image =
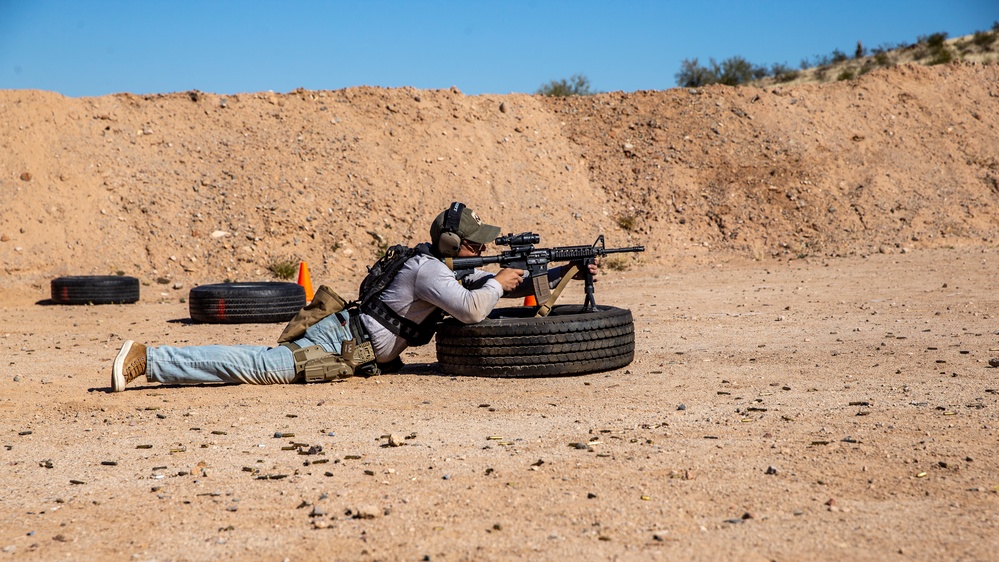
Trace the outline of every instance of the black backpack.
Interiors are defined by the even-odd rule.
[[[401,316],[381,301],[380,296],[390,284],[407,261],[419,254],[431,255],[429,244],[423,243],[414,248],[398,245],[390,247],[383,256],[368,268],[368,273],[360,285],[357,302],[360,311],[370,316],[394,334],[405,339],[409,346],[418,346],[427,344],[432,338],[444,314],[443,310],[437,309],[419,325]]]

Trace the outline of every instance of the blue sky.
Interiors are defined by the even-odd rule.
[[[265,91],[287,92],[296,88],[335,89],[362,85],[435,89],[456,86],[466,94],[533,92],[549,81],[583,73],[596,91],[627,91],[673,88],[682,60],[697,58],[702,64],[739,55],[760,66],[783,62],[795,69],[801,62],[839,50],[852,55],[859,39],[867,48],[913,41],[939,31],[955,37],[989,29],[999,18],[999,0],[707,0],[703,1],[479,0],[350,0],[0,0],[0,89],[42,89],[77,98],[123,92],[142,94],[195,90],[225,94]]]

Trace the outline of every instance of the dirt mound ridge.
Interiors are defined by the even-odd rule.
[[[536,230],[548,245],[588,242],[603,231],[611,245],[646,244],[645,262],[669,261],[713,251],[735,252],[753,257],[835,255],[946,246],[995,245],[999,199],[999,130],[999,65],[959,64],[934,67],[903,66],[871,73],[854,82],[769,89],[712,87],[558,99],[524,95],[465,96],[460,91],[368,88],[222,95],[194,92],[141,96],[128,94],[78,99],[40,91],[0,91],[0,191],[4,204],[0,232],[5,289],[38,294],[55,275],[125,273],[165,288],[224,280],[273,279],[267,267],[278,260],[308,260],[314,279],[349,291],[382,245],[425,240],[428,219],[452,200],[461,199],[507,231]]]
[[[766,89],[713,86],[705,89],[606,95],[551,103],[565,116],[567,137],[584,148],[592,181],[607,188],[611,200],[632,211],[642,232],[669,249],[691,244],[763,257],[789,255],[833,255],[969,244],[995,245],[999,194],[999,164],[993,148],[999,134],[995,112],[999,108],[998,65],[972,65],[929,68],[909,65],[872,73],[855,82]]]

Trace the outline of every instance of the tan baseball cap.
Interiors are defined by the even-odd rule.
[[[465,206],[461,213],[457,234],[463,239],[482,244],[491,243],[501,234],[501,227],[485,224],[472,209]],[[435,246],[439,242],[441,234],[444,228],[444,220],[448,210],[444,210],[438,215],[433,222],[430,229],[431,239]]]

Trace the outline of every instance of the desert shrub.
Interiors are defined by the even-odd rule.
[[[278,278],[284,280],[292,279],[298,271],[299,264],[299,260],[295,260],[290,258],[284,259],[276,259],[268,265],[268,270]]]
[[[785,63],[775,63],[771,65],[770,74],[775,77],[793,70]]]
[[[615,219],[616,224],[622,229],[626,231],[630,231],[634,229],[637,223],[637,218],[633,215],[618,215]]]
[[[801,73],[795,70],[793,70],[786,73],[782,74],[777,78],[779,82],[790,82],[797,79]]]
[[[700,65],[697,59],[686,59],[682,61],[680,71],[674,75],[678,86],[690,88],[701,87],[712,84],[721,84],[733,86],[745,84],[768,76],[770,73],[765,66],[754,65],[741,56],[734,56],[724,60],[720,64],[711,58],[708,67]]]
[[[674,76],[679,87],[690,88],[696,88],[701,87],[718,82],[718,77],[715,72],[699,64],[698,59],[684,59],[681,64],[681,69]]]
[[[972,38],[972,43],[979,48],[986,50],[990,50],[991,45],[995,40],[998,32],[992,31],[993,32],[976,31]]]
[[[955,59],[953,53],[945,47],[941,47],[931,52],[931,58],[927,64],[931,66],[933,65],[946,64],[951,62]]]
[[[944,47],[948,34],[945,32],[938,32],[933,34],[932,34],[925,38],[925,41],[919,41],[921,42],[925,42],[928,47],[933,50],[936,50]]]
[[[770,74],[779,82],[789,82],[795,79],[799,76],[799,72],[790,68],[790,67],[785,64],[774,63],[771,67]]]
[[[749,82],[754,78],[754,67],[749,61],[742,57],[738,56],[734,56],[722,61],[720,68],[719,79],[719,83],[734,86]]]
[[[630,258],[621,256],[610,256],[601,260],[600,267],[612,271],[624,271],[630,268],[632,262]]]
[[[823,82],[831,79],[830,72],[837,71],[836,80],[850,80],[867,73],[877,66],[886,67],[894,65],[902,52],[923,64],[932,65],[949,63],[961,56],[947,44],[947,32],[940,32],[929,35],[919,36],[915,43],[900,42],[895,44],[884,43],[868,51],[861,41],[857,42],[853,55],[853,59],[863,59],[861,66],[850,69],[833,68],[850,60],[850,56],[836,48],[828,55],[817,55],[800,60],[801,71],[812,70],[814,81]],[[675,74],[677,86],[692,88],[714,84],[739,85],[754,82],[770,76],[777,82],[789,82],[799,78],[801,73],[790,69],[787,64],[774,64],[769,67],[752,64],[741,56],[733,56],[719,63],[712,58],[707,66],[700,65],[697,58],[683,60],[680,71]],[[973,38],[954,43],[961,53],[970,52],[973,44],[983,51],[993,51],[993,45],[999,38],[999,20],[992,25],[992,30],[975,32]]]
[[[554,97],[564,97],[582,95],[592,95],[593,93],[590,88],[590,81],[585,75],[579,74],[575,74],[568,79],[554,80],[536,90],[536,94]]]
[[[802,59],[801,66],[803,70],[808,68],[829,66],[833,62],[828,55],[816,55],[809,59]]]

